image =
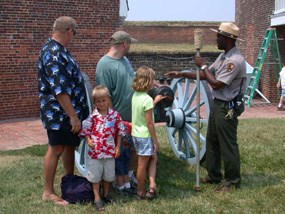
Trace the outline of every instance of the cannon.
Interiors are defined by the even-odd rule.
[[[159,94],[168,97],[159,103],[158,103],[154,109],[155,122],[166,123],[165,127],[167,135],[168,141],[176,157],[186,161],[191,165],[193,165],[197,163],[196,155],[199,150],[199,158],[201,162],[205,159],[207,127],[211,103],[212,103],[212,97],[207,81],[199,81],[200,85],[200,104],[199,102],[200,113],[199,117],[200,119],[199,128],[197,124],[197,103],[194,101],[197,95],[197,81],[183,78],[179,78],[171,81],[170,87],[167,85],[163,85],[150,91],[149,95],[154,97]],[[75,163],[78,170],[85,177],[87,172],[85,164],[87,159],[88,146],[84,139],[82,139],[80,144],[75,151]],[[92,110],[92,100],[90,90],[90,83],[88,77],[84,76],[85,80],[85,88],[88,95],[87,100],[90,113]],[[197,131],[199,134],[199,140],[200,144],[198,149],[197,143]],[[191,72],[193,71],[185,70],[184,72]]]

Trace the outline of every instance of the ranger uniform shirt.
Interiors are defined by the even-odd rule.
[[[214,75],[217,80],[222,82],[226,84],[224,88],[216,90],[213,90],[212,94],[214,98],[225,101],[230,101],[234,99],[240,91],[244,93],[246,86],[246,63],[244,57],[236,47],[234,47],[226,53],[221,53],[214,63],[208,68]]]

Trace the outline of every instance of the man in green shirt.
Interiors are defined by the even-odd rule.
[[[111,47],[107,54],[102,57],[99,61],[96,68],[96,85],[105,85],[109,90],[111,97],[113,109],[120,113],[122,120],[131,123],[132,113],[131,102],[133,94],[134,93],[131,87],[134,77],[134,71],[129,61],[126,56],[130,48],[131,42],[136,42],[137,40],[133,38],[127,33],[123,31],[117,31],[111,36],[110,41]],[[119,158],[116,158],[116,174],[118,191],[123,194],[127,192],[124,190],[130,189],[129,179],[133,181],[133,183],[138,183],[133,173],[133,169],[136,165],[137,161],[137,156],[133,147],[133,143],[126,139],[131,139],[131,136],[122,137],[121,148],[121,154]],[[121,166],[123,162],[124,170]],[[127,173],[126,169],[131,169]]]
[[[115,110],[119,112],[123,120],[126,121],[131,122],[131,101],[133,93],[131,86],[134,76],[134,71],[129,61],[126,56],[130,48],[131,43],[138,41],[133,38],[127,33],[123,31],[117,31],[112,35],[110,40],[111,46],[109,52],[100,59],[97,65],[96,70],[96,85],[105,85],[109,89],[111,96],[113,107]]]

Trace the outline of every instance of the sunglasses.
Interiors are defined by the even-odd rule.
[[[68,29],[70,28],[66,29],[68,32],[69,30],[73,32],[74,36],[76,35],[76,30],[72,29]]]

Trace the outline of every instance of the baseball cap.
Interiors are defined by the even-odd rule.
[[[128,42],[132,43],[137,42],[137,39],[132,38],[127,32],[123,31],[118,31],[114,33],[111,37],[111,43],[115,44],[119,44],[124,42]]]

